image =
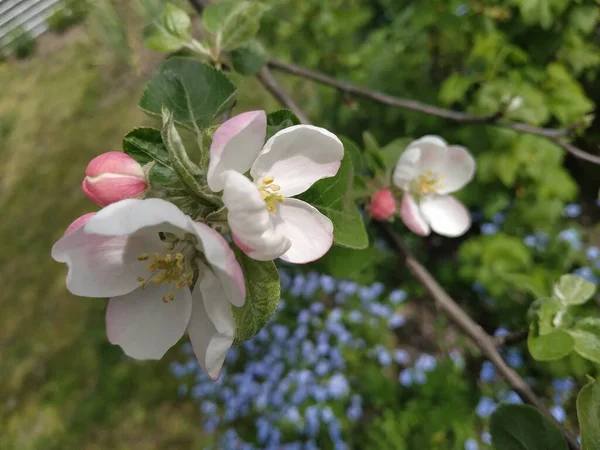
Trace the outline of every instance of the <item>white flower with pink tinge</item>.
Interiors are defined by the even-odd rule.
[[[231,305],[242,306],[245,301],[245,285],[241,268],[228,244],[221,235],[206,225],[195,222],[172,204],[160,199],[130,199],[111,204],[95,214],[88,214],[76,220],[61,239],[53,246],[52,255],[55,260],[68,264],[67,287],[72,294],[89,297],[110,297],[106,314],[107,335],[110,342],[121,346],[128,356],[138,359],[160,359],[187,331],[201,366],[210,377],[217,378],[228,350],[233,342],[236,329]]]
[[[424,236],[429,235],[432,230],[438,234],[450,237],[456,237],[465,233],[472,226],[469,212],[463,204],[448,194],[458,191],[468,183],[474,176],[476,165],[475,161],[467,149],[459,146],[449,146],[442,138],[435,136],[426,136],[411,143],[399,159],[393,175],[393,183],[405,192],[402,201],[400,215],[407,227],[415,233]]]
[[[216,192],[223,190],[223,201],[228,211],[228,222],[234,239],[240,248],[252,258],[259,260],[271,260],[277,258],[294,263],[306,263],[321,258],[333,244],[333,226],[330,220],[311,205],[293,197],[304,192],[320,179],[336,176],[344,154],[343,144],[335,135],[325,129],[307,125],[297,125],[279,131],[265,143],[267,121],[264,111],[254,111],[238,115],[221,125],[213,136],[207,180],[210,188]],[[243,175],[249,171],[252,180]]]

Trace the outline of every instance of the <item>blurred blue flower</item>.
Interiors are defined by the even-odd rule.
[[[403,290],[399,289],[392,291],[389,296],[389,299],[392,304],[396,305],[401,303],[405,301],[407,297],[407,293]]]
[[[582,245],[580,240],[579,233],[574,229],[570,228],[560,232],[558,235],[558,239],[567,242],[572,248],[577,249],[581,249]]]
[[[334,278],[330,276],[326,275],[322,275],[320,279],[321,288],[327,293],[330,294],[334,292],[336,288],[336,283]]]
[[[556,405],[555,405],[550,408],[550,410],[553,416],[559,423],[563,423],[566,420],[567,416],[565,411],[562,406]]]
[[[429,372],[435,369],[437,365],[437,361],[434,357],[428,354],[422,354],[415,363],[415,369],[420,371]]]
[[[519,368],[524,364],[522,354],[518,349],[514,348],[511,348],[507,350],[506,359],[509,365],[514,368]]]
[[[485,383],[489,383],[489,382],[493,381],[494,378],[496,373],[495,366],[489,361],[484,361],[480,372],[480,380]]]
[[[394,351],[394,360],[396,363],[405,365],[409,363],[410,359],[409,355],[407,351],[402,349],[398,349]]]
[[[481,434],[481,438],[482,442],[486,444],[491,445],[492,441],[491,434],[488,432],[486,431]]]
[[[573,203],[566,205],[563,212],[565,216],[571,218],[575,218],[579,216],[581,214],[582,210],[581,206],[577,204]]]
[[[574,269],[574,274],[578,275],[595,284],[598,284],[600,280],[598,278],[590,267],[582,267],[575,270]]]
[[[497,406],[493,399],[486,397],[482,397],[477,405],[476,410],[477,415],[483,418],[491,416],[497,408]]]
[[[310,305],[310,311],[314,314],[320,314],[324,312],[325,308],[324,304],[319,302],[315,302]]]
[[[499,230],[499,226],[493,223],[485,223],[481,225],[480,229],[482,234],[485,235],[491,235],[496,234]]]
[[[405,323],[406,321],[403,315],[396,313],[389,319],[388,323],[388,327],[391,329],[396,329],[402,327]]]
[[[536,247],[537,243],[537,238],[533,235],[527,235],[523,240],[524,244],[529,247]]]
[[[586,254],[587,258],[593,261],[594,261],[600,258],[600,248],[599,248],[595,246],[591,246],[586,249]]]
[[[378,346],[376,349],[376,353],[379,364],[384,367],[388,367],[392,362],[392,358],[388,350],[382,347],[383,346]]]
[[[400,372],[399,377],[399,381],[402,385],[406,387],[410,387],[413,383],[412,370],[410,369],[405,369]]]
[[[462,4],[457,7],[455,13],[458,16],[462,16],[468,13],[469,8],[466,4]]]
[[[337,373],[330,378],[328,382],[327,387],[328,391],[332,398],[340,398],[344,397],[349,394],[350,387],[346,378],[342,373]]]
[[[476,440],[471,438],[471,439],[466,440],[464,449],[467,450],[479,450],[479,446]]]

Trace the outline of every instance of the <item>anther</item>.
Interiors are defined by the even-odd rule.
[[[149,259],[149,255],[147,254],[141,254],[137,256],[137,260],[141,261],[145,261]]]
[[[269,184],[273,183],[274,179],[274,177],[273,176],[269,176],[264,178],[263,182],[265,185],[269,185]]]

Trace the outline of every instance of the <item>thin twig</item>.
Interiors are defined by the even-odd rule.
[[[577,158],[600,165],[600,156],[591,154],[569,143],[565,139],[571,136],[579,124],[575,124],[564,128],[540,128],[523,123],[503,120],[503,114],[496,114],[489,116],[479,116],[443,108],[413,100],[395,97],[378,91],[358,86],[352,83],[340,81],[324,74],[290,63],[271,59],[268,64],[272,68],[304,78],[335,88],[343,92],[374,101],[386,105],[423,113],[435,116],[459,123],[466,124],[492,125],[546,138]]]
[[[497,336],[493,338],[495,343],[496,347],[500,347],[507,346],[519,343],[527,339],[528,335],[528,330],[521,330],[519,331],[513,332],[503,336]]]
[[[258,78],[268,92],[284,106],[292,111],[303,124],[309,124],[309,119],[303,111],[296,103],[290,95],[285,91],[274,77],[271,72],[267,67],[263,67],[257,75]]]

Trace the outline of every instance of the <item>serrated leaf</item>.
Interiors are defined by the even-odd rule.
[[[597,286],[584,278],[576,275],[567,274],[562,276],[554,286],[553,293],[564,305],[578,305],[586,303],[594,294]]]
[[[150,171],[150,178],[151,182],[164,185],[169,185],[176,182],[178,178],[172,167],[167,150],[162,140],[161,131],[150,127],[139,127],[129,132],[123,139],[123,151],[142,165],[145,165],[153,162],[155,163]]]
[[[285,109],[281,109],[268,114],[267,117],[267,133],[266,138],[267,140],[275,134],[280,131],[291,126],[300,124],[300,121],[292,111]]]
[[[175,122],[188,128],[192,129],[208,127],[216,117],[229,108],[233,103],[237,89],[225,75],[206,65],[192,59],[177,57],[172,57],[163,62],[153,75],[145,90],[139,103],[140,108],[149,114],[162,116],[162,106],[164,105],[173,113]]]
[[[575,343],[572,337],[565,331],[558,329],[546,335],[540,336],[537,322],[534,320],[530,325],[528,337],[528,349],[533,358],[539,361],[548,361],[560,359],[571,353],[574,347]]]
[[[600,449],[600,387],[597,381],[592,381],[581,390],[577,398],[577,411],[580,429],[582,450],[595,450]]]
[[[578,321],[573,329],[567,330],[575,342],[574,350],[581,356],[600,365],[600,318],[590,318],[592,317]]]
[[[361,215],[354,202],[353,187],[354,171],[349,153],[345,153],[339,170],[335,177],[320,180],[298,198],[314,206],[331,220],[334,226],[334,243],[347,248],[362,249],[368,247],[368,238]]]
[[[500,406],[492,416],[490,422],[490,432],[492,436],[492,444],[495,450],[568,450],[568,445],[558,428],[548,419],[543,416],[536,408],[526,405],[505,405]]]
[[[239,345],[257,334],[275,313],[280,299],[280,282],[277,269],[273,261],[258,261],[250,258],[237,248],[234,248],[234,252],[244,274],[246,289],[246,300],[243,308],[232,307],[237,327],[237,331],[234,345]]]
[[[174,52],[185,46],[191,40],[191,21],[189,16],[185,11],[170,3],[167,3],[160,17],[145,30],[146,38],[145,42],[148,47],[157,51],[170,52]]]
[[[244,75],[254,75],[259,72],[268,60],[267,52],[260,42],[253,40],[243,46],[235,50],[231,54],[231,61],[235,71]]]

